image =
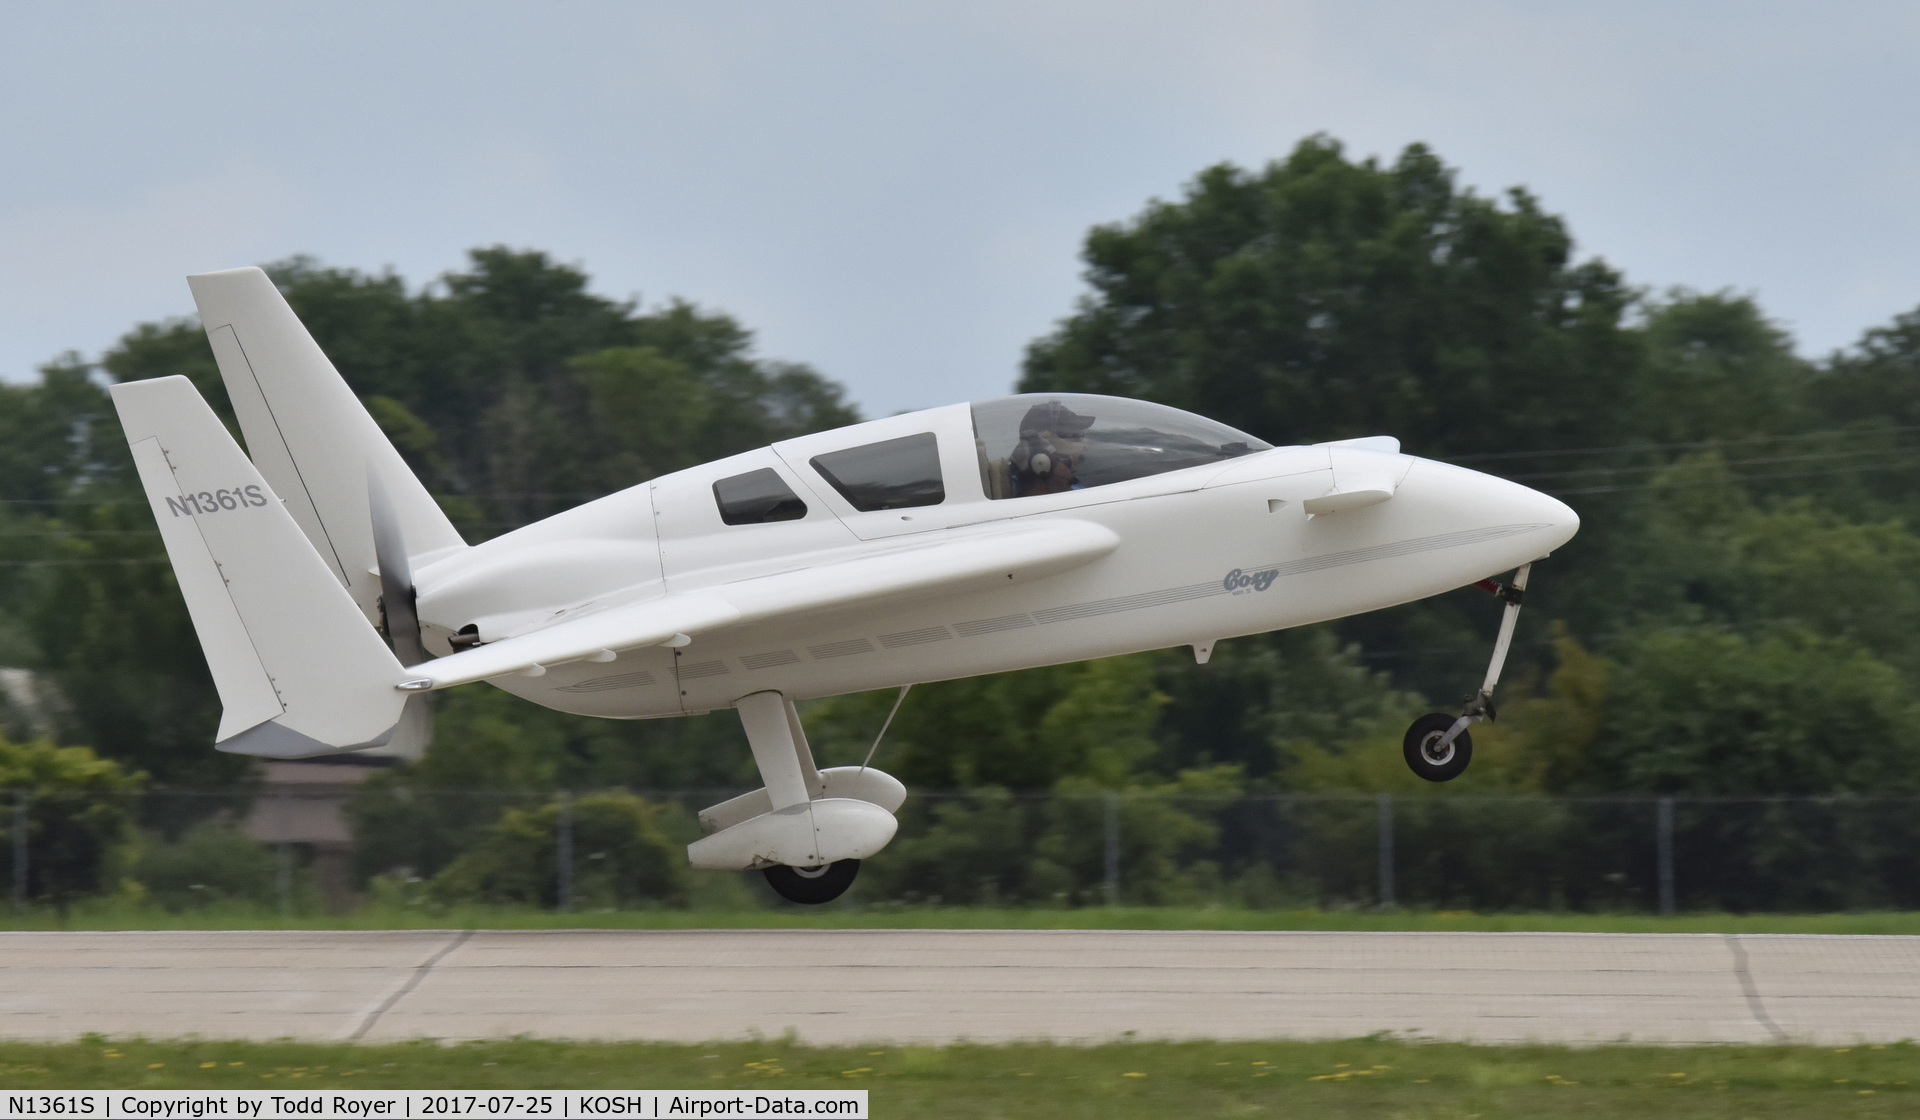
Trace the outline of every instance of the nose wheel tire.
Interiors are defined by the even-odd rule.
[[[787,901],[807,905],[823,904],[838,898],[850,887],[858,873],[860,860],[846,859],[816,867],[806,868],[778,865],[764,869],[765,877],[774,890]]]
[[[1407,731],[1403,743],[1404,757],[1411,770],[1422,779],[1432,782],[1446,782],[1458,776],[1467,769],[1472,757],[1471,735],[1464,729],[1448,744],[1442,745],[1443,739],[1458,717],[1441,713],[1429,713],[1416,720]]]

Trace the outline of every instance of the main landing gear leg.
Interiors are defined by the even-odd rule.
[[[809,904],[828,902],[844,893],[855,878],[861,861],[880,852],[898,831],[895,813],[907,795],[899,781],[874,768],[845,766],[821,770],[816,766],[793,703],[778,692],[766,690],[734,701],[764,785],[698,812],[702,838],[687,845],[689,864],[698,870],[763,870],[771,886],[788,901]]]
[[[1491,579],[1475,584],[1502,599],[1506,604],[1488,670],[1481,689],[1467,701],[1458,717],[1433,712],[1416,719],[1403,738],[1403,754],[1408,765],[1419,777],[1432,782],[1449,781],[1465,771],[1472,757],[1472,741],[1467,729],[1475,722],[1497,718],[1492,696],[1507,658],[1532,563],[1520,566],[1509,585]]]
[[[821,791],[821,780],[793,702],[778,693],[766,692],[744,698],[736,704],[774,811],[805,804]],[[826,903],[842,895],[853,883],[861,864],[859,859],[843,859],[811,866],[776,864],[764,868],[764,876],[775,891],[788,901],[809,905]]]

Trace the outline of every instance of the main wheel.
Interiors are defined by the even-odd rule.
[[[1441,742],[1458,717],[1441,713],[1429,713],[1416,720],[1407,731],[1403,743],[1404,757],[1411,770],[1421,778],[1431,782],[1445,782],[1457,777],[1468,767],[1472,756],[1472,742],[1468,731],[1463,729],[1450,744],[1442,747]]]
[[[850,887],[858,873],[860,861],[856,859],[845,859],[821,866],[806,868],[778,865],[766,868],[764,874],[775,891],[788,901],[808,905],[824,904],[839,897]]]

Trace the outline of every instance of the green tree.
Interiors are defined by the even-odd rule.
[[[1895,317],[1891,323],[1867,330],[1853,348],[1833,355],[1816,375],[1808,403],[1822,425],[1847,430],[1845,440],[1811,450],[1830,452],[1827,458],[1813,465],[1822,473],[1807,483],[1808,490],[1831,502],[1837,499],[1847,508],[1860,508],[1865,516],[1899,516],[1914,525],[1920,520],[1920,396],[1920,312],[1920,308]]]
[[[1577,260],[1566,225],[1521,188],[1491,199],[1457,186],[1454,172],[1423,145],[1411,145],[1391,164],[1349,159],[1335,140],[1320,135],[1301,142],[1286,158],[1255,171],[1222,164],[1201,172],[1176,202],[1155,201],[1129,221],[1094,228],[1084,244],[1088,292],[1071,315],[1028,349],[1020,388],[1101,392],[1159,401],[1215,417],[1275,443],[1305,443],[1376,434],[1397,435],[1412,454],[1473,462],[1513,476],[1561,469],[1563,450],[1645,440],[1650,429],[1644,406],[1646,347],[1628,319],[1637,295],[1604,262]],[[1453,699],[1472,689],[1456,668],[1491,625],[1485,601],[1467,593],[1341,622],[1342,643],[1412,655],[1387,663],[1400,687]],[[1581,540],[1540,579],[1535,601],[1550,615],[1604,577],[1578,571]]]
[[[664,809],[625,792],[580,797],[570,804],[574,858],[574,902],[582,907],[619,906],[645,902],[685,904],[689,875],[683,845],[672,840]],[[443,902],[478,902],[553,906],[559,901],[557,868],[560,806],[552,802],[538,807],[509,809],[486,832],[481,840],[434,877],[429,891]]]
[[[1637,349],[1622,321],[1633,294],[1599,262],[1575,263],[1565,225],[1517,187],[1500,203],[1456,188],[1453,173],[1422,145],[1409,146],[1392,166],[1349,161],[1336,141],[1315,136],[1257,174],[1225,164],[1201,172],[1178,203],[1155,202],[1131,222],[1095,228],[1083,249],[1091,291],[1068,320],[1028,350],[1022,389],[1104,392],[1162,401],[1221,419],[1276,443],[1295,443],[1383,433],[1398,434],[1412,451],[1430,455],[1612,443],[1632,426]]]
[[[594,295],[586,272],[540,253],[497,246],[471,251],[468,266],[413,294],[393,273],[370,275],[297,257],[268,268],[296,312],[396,445],[470,536],[483,537],[683,466],[858,419],[841,388],[803,365],[755,358],[751,333],[730,317],[674,300],[653,311]],[[231,415],[199,324],[183,319],[138,327],[102,360],[103,369],[120,381],[178,374],[192,377],[219,412]],[[660,394],[654,412],[636,387]]]
[[[1340,750],[1342,744],[1380,734],[1399,735],[1409,721],[1429,707],[1425,699],[1395,687],[1388,675],[1363,666],[1357,646],[1341,643],[1332,627],[1316,626],[1220,642],[1207,665],[1196,665],[1186,648],[1157,654],[1156,683],[1171,699],[1156,731],[1163,745],[1156,769],[1163,774],[1228,764],[1256,781],[1284,786],[1290,781],[1293,764],[1310,748]]]
[[[1556,663],[1542,695],[1523,688],[1505,699],[1497,722],[1478,725],[1474,730],[1478,752],[1475,765],[1496,774],[1502,787],[1530,793],[1562,793],[1592,786],[1593,752],[1607,718],[1610,667],[1607,661],[1581,646],[1562,626],[1556,626],[1554,642]]]
[[[914,688],[888,732],[875,763],[913,787],[938,790],[990,786],[1019,790],[1047,789],[1070,777],[1108,788],[1127,787],[1152,761],[1156,750],[1155,727],[1166,697],[1155,689],[1151,655],[1139,655],[933,683]],[[844,696],[810,705],[804,713],[817,756],[827,762],[857,762],[864,756],[896,696],[892,691]]]
[[[42,671],[66,702],[56,706],[61,740],[93,744],[104,754],[166,781],[224,784],[244,770],[244,760],[207,751],[219,706],[138,482],[110,400],[85,364],[70,358],[43,368],[38,385],[0,387],[0,526],[0,611],[6,618],[14,662]]]
[[[1899,426],[1905,428],[1920,426],[1920,307],[1895,317],[1891,323],[1867,330],[1852,351],[1834,355],[1822,376],[1814,399],[1829,423]]]
[[[1725,292],[1702,294],[1679,289],[1665,301],[1647,306],[1643,334],[1647,349],[1645,400],[1630,432],[1642,431],[1659,442],[1737,439],[1790,432],[1807,428],[1808,390],[1813,368],[1794,353],[1790,335],[1767,319],[1752,299]]]
[[[204,820],[189,827],[177,840],[151,839],[134,862],[131,874],[152,900],[170,912],[204,908],[228,900],[266,902],[273,897],[277,864],[272,849],[250,838],[226,821]]]
[[[1611,695],[1581,786],[1595,790],[1732,795],[1786,795],[1911,792],[1920,788],[1920,716],[1898,671],[1852,643],[1785,626],[1760,638],[1704,627],[1652,630],[1629,641],[1609,675]]]
[[[0,789],[28,800],[27,889],[29,898],[53,903],[63,911],[77,898],[103,889],[114,856],[130,837],[130,796],[139,788],[143,775],[132,774],[83,746],[59,746],[44,740],[19,744],[0,738]],[[16,833],[8,828],[3,843],[11,866]]]

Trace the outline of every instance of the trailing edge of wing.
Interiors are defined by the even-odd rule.
[[[1073,568],[1105,556],[1118,547],[1119,537],[1106,527],[1084,521],[1053,520],[976,532],[893,548],[881,553],[662,597],[609,609],[415,666],[409,689],[436,689],[589,657],[598,653],[663,644],[681,633],[691,636],[749,622],[927,594],[956,592],[1013,579],[1032,579]]]
[[[739,612],[722,600],[702,594],[675,595],[617,607],[414,666],[403,688],[436,689],[482,680],[524,670],[536,665],[553,665],[585,658],[605,650],[620,650],[663,644],[678,634],[710,630],[739,621]]]

